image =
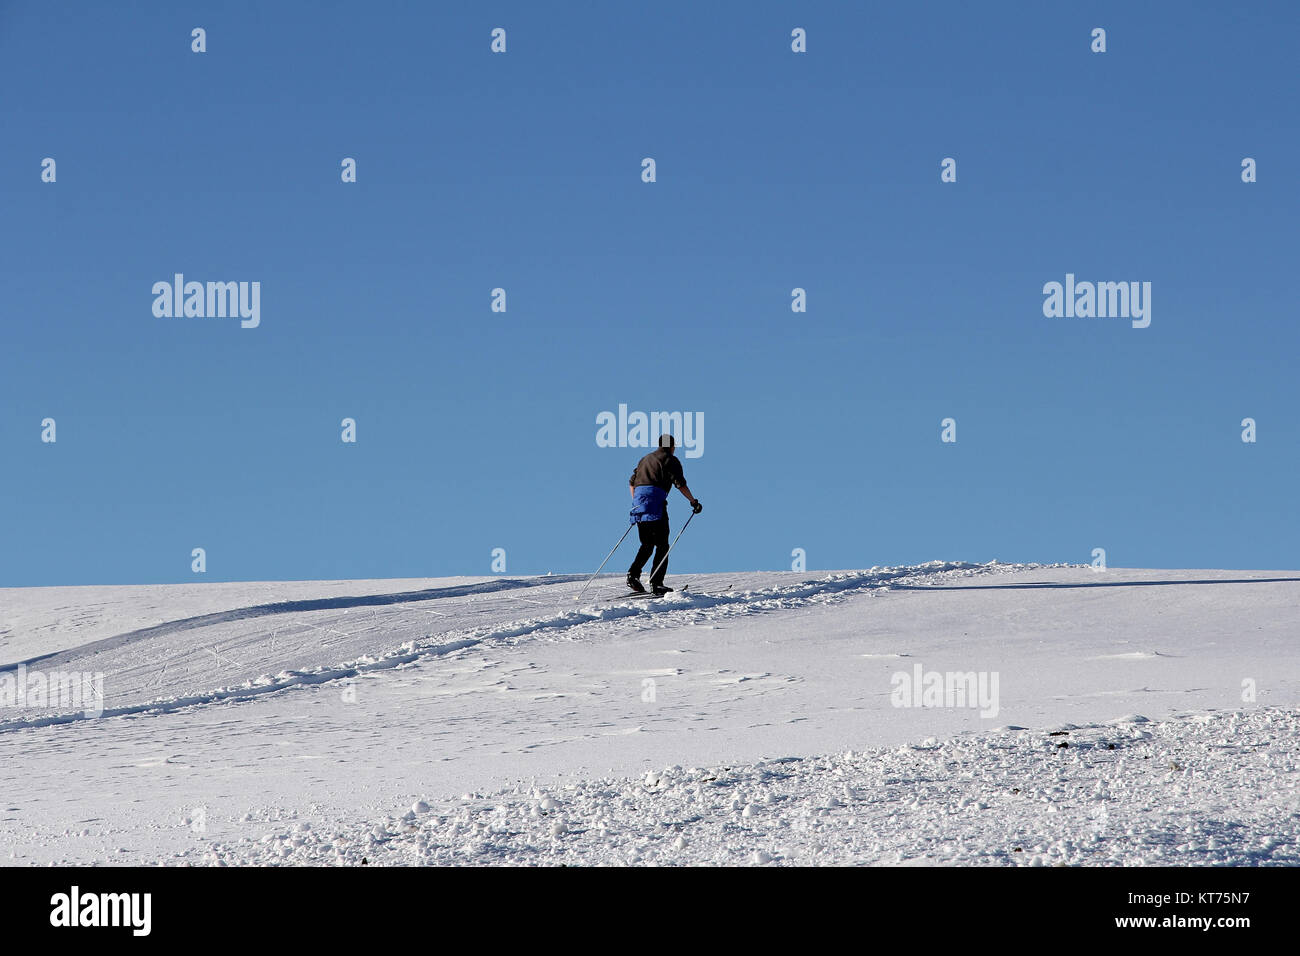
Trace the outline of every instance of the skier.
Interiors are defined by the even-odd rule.
[[[653,551],[655,557],[650,582],[653,593],[659,595],[674,590],[663,583],[667,568],[666,558],[669,547],[669,525],[667,511],[667,496],[673,485],[688,499],[694,513],[701,513],[702,505],[692,494],[685,481],[681,463],[675,456],[675,437],[671,434],[663,434],[658,441],[658,448],[641,459],[629,481],[629,490],[635,504],[630,513],[632,523],[637,524],[641,545],[627,575],[627,585],[636,593],[646,593],[639,575]]]

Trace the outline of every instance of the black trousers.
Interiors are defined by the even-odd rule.
[[[629,569],[629,575],[639,578],[643,568],[653,553],[654,561],[650,582],[652,586],[662,586],[667,569],[666,557],[669,547],[669,520],[665,517],[658,520],[638,523],[638,531],[641,544],[634,561]]]

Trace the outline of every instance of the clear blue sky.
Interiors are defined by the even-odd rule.
[[[190,549],[206,548],[209,581],[488,574],[493,547],[506,548],[509,573],[590,571],[624,528],[636,449],[596,447],[596,414],[619,407],[704,413],[705,454],[684,464],[704,509],[673,556],[675,572],[788,567],[797,546],[813,570],[946,559],[1086,562],[1102,546],[1112,566],[1297,568],[1297,178],[1295,3],[660,3],[656,4],[0,3],[0,586],[191,581]],[[261,282],[261,324],[154,317],[152,285],[180,271],[189,279]],[[1152,282],[1152,323],[1044,317],[1042,286],[1070,272],[1082,280]],[[506,28],[508,53],[490,53],[490,30]],[[358,183],[339,181],[344,156],[358,160]],[[344,416],[358,420],[357,444],[339,441]],[[808,53],[790,52],[792,28],[808,30]],[[790,312],[792,288],[808,290],[808,313]],[[958,182],[940,183],[942,158],[958,160]],[[958,442],[940,443],[942,418],[958,420]],[[208,52],[191,53],[191,28],[206,28]],[[508,312],[489,311],[492,288],[507,289]],[[1257,159],[1259,182],[1242,183],[1240,161]],[[1107,29],[1107,53],[1089,51],[1095,26]],[[1258,421],[1258,443],[1239,440],[1246,416]],[[57,160],[57,183],[40,182],[43,158]],[[44,417],[57,420],[57,443],[40,442]],[[640,181],[645,156],[657,160],[657,183]]]

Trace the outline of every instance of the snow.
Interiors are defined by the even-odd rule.
[[[1151,864],[1300,862],[1296,858],[1300,656],[1294,652],[1300,577],[1287,572],[1132,570],[939,563],[843,572],[766,572],[675,576],[692,589],[654,602],[622,600],[618,577],[601,578],[575,604],[582,576],[0,590],[0,669],[103,673],[104,717],[87,716],[73,706],[0,707],[0,760],[14,768],[0,825],[0,857],[11,863],[381,864],[400,863],[804,864],[811,863]],[[996,714],[966,705],[894,706],[895,675],[996,674]]]
[[[995,732],[924,745],[697,769],[667,768],[644,777],[585,781],[546,791],[520,786],[467,800],[443,801],[423,819],[390,817],[330,831],[283,848],[284,835],[253,846],[213,843],[194,862],[410,865],[566,863],[572,865],[908,864],[1069,865],[1299,864],[1296,836],[1298,714],[1273,708],[1147,723],[1131,719],[1069,731],[1069,741],[1027,731]]]

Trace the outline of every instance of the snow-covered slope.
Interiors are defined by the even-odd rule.
[[[582,578],[560,577],[0,590],[0,672],[103,674],[104,717],[85,716],[82,700],[0,707],[0,761],[25,769],[10,785],[0,831],[0,856],[12,863],[218,861],[519,862],[971,861],[988,862],[1294,862],[1297,706],[1300,702],[1300,655],[1296,651],[1300,577],[1288,572],[1159,571],[940,563],[852,572],[760,572],[676,577],[692,589],[658,601],[623,601],[616,578],[601,579],[576,603]],[[918,694],[912,707],[899,694],[969,674],[971,697]]]

